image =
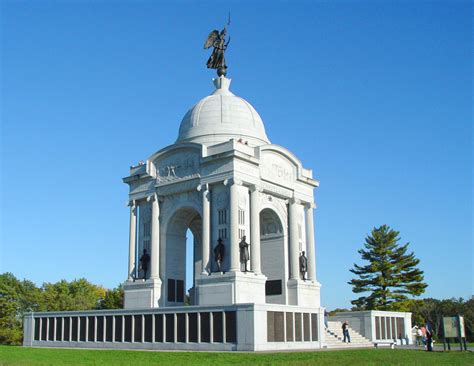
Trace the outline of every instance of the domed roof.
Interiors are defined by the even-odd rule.
[[[194,142],[208,145],[227,141],[233,138],[241,138],[246,141],[252,146],[257,146],[270,143],[266,135],[264,125],[262,119],[253,107],[245,100],[235,95],[229,91],[229,87],[231,80],[222,76],[213,80],[216,90],[210,95],[201,100],[186,113],[180,125],[178,138],[175,142]]]

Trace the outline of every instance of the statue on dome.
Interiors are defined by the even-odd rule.
[[[227,66],[225,62],[225,52],[230,42],[230,37],[226,44],[225,38],[227,33],[227,29],[230,24],[230,13],[229,18],[227,24],[221,32],[214,30],[209,34],[207,39],[204,45],[204,49],[209,49],[210,47],[214,47],[212,53],[207,62],[207,68],[216,69],[218,76],[225,76],[227,72]]]

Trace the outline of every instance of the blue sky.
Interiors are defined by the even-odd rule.
[[[294,1],[268,2],[177,2],[173,4],[155,1],[1,1],[1,272],[8,271],[37,283],[82,277],[111,288],[125,280],[127,272],[128,232],[127,186],[120,179],[128,174],[128,167],[176,140],[180,120],[192,105],[211,92],[214,73],[204,67],[209,53],[201,49],[209,30],[222,27],[231,11],[231,42],[227,57],[233,92],[251,102],[263,118],[270,140],[293,151],[322,183],[316,192],[315,228],[318,278],[322,284],[322,304],[330,308],[350,306],[350,300],[356,297],[347,283],[353,263],[360,262],[358,252],[371,228],[385,223],[400,231],[403,243],[409,241],[429,282],[425,297],[468,297],[473,294],[472,147],[472,4],[458,1],[332,2]]]

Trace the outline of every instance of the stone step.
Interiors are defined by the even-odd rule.
[[[360,334],[349,327],[348,326],[349,334],[351,339],[351,343],[347,343],[343,342],[342,322],[333,321],[329,321],[326,330],[326,348],[353,348],[374,347],[373,343],[371,342]]]
[[[351,340],[355,340],[357,339],[364,340],[368,339],[358,334],[352,334],[349,330],[349,334],[351,338]],[[344,339],[344,336],[342,334],[338,335],[330,333],[326,333],[326,337],[329,337],[342,340]]]

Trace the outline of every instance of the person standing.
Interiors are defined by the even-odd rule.
[[[422,328],[417,327],[416,341],[416,345],[419,346],[421,346],[423,343],[423,333],[421,329]]]
[[[420,329],[422,336],[422,343],[426,348],[426,327],[424,326],[423,325]]]
[[[425,326],[426,330],[426,343],[427,351],[431,352],[432,350],[433,352],[432,344],[433,346],[433,338],[432,340],[433,334],[433,330],[431,324],[428,322],[427,321]]]
[[[347,343],[351,343],[349,331],[349,323],[346,321],[345,321],[342,326],[343,334],[343,342],[346,342],[346,338],[347,339]]]

